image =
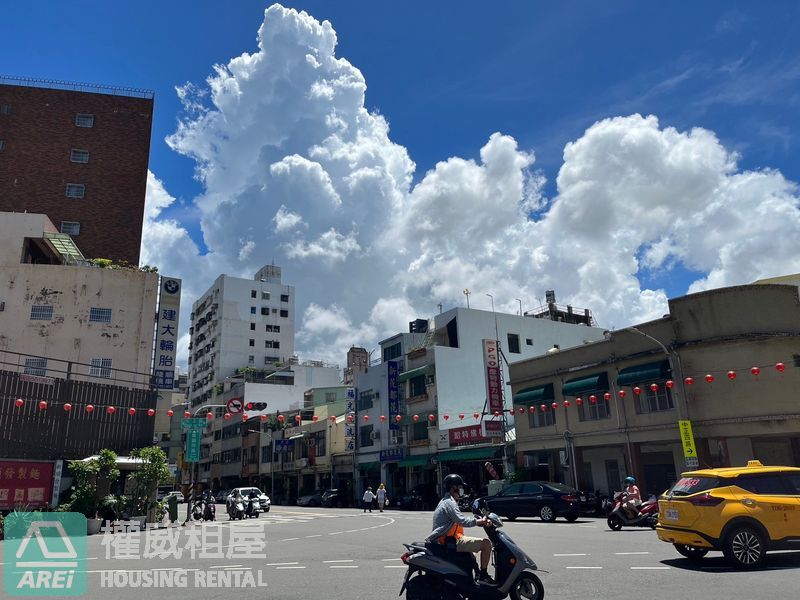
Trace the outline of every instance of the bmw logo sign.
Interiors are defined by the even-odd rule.
[[[163,285],[165,291],[170,294],[174,294],[178,292],[180,288],[179,282],[173,279],[169,279],[164,282],[164,287]]]

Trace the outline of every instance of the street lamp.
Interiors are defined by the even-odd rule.
[[[468,310],[470,308],[469,301],[469,297],[471,293],[469,289],[467,288],[466,287],[463,291],[463,292],[466,297],[467,306]]]
[[[519,316],[523,316],[522,300],[518,298],[516,299],[519,304],[520,310],[519,314],[521,315]]]
[[[634,326],[632,326],[627,329],[632,331],[648,339],[657,344],[667,357],[668,363],[673,376],[678,378],[683,398],[683,402],[687,420],[689,417],[688,403],[686,399],[685,384],[682,372],[682,367],[679,356],[675,353],[667,348],[660,340],[642,331]],[[679,397],[677,404],[679,419],[681,414],[680,404],[681,404]],[[677,371],[675,368],[675,359],[677,362]]]

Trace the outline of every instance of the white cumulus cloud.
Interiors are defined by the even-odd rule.
[[[220,272],[248,276],[273,259],[282,266],[285,281],[297,285],[299,318],[298,347],[306,355],[342,363],[346,348],[353,344],[372,346],[382,337],[406,328],[409,320],[434,314],[437,304],[463,304],[463,288],[473,290],[472,307],[488,307],[487,292],[493,294],[498,309],[515,313],[519,297],[527,308],[538,305],[546,289],[556,289],[560,299],[592,309],[602,325],[618,327],[664,314],[666,293],[643,285],[642,269],[668,274],[677,263],[700,274],[689,290],[741,283],[800,269],[800,257],[795,248],[800,231],[797,185],[775,170],[743,171],[737,167],[738,156],[723,146],[713,132],[698,128],[683,132],[661,124],[655,116],[630,115],[601,119],[565,148],[554,197],[543,197],[544,174],[535,170],[535,155],[506,133],[491,134],[475,160],[446,156],[413,186],[415,167],[406,149],[391,140],[387,119],[365,108],[366,81],[358,68],[336,54],[337,35],[329,22],[275,4],[267,9],[258,31],[258,48],[215,66],[204,86],[188,83],[178,89],[186,111],[167,143],[177,152],[193,158],[205,191],[194,200],[208,253],[201,256],[182,225],[160,215],[172,201],[157,178],[149,177],[143,258],[187,279],[187,289],[200,294]]]

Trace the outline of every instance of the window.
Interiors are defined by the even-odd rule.
[[[280,310],[280,317],[287,318],[289,317],[289,313],[288,310]]]
[[[257,312],[257,310],[255,306],[252,306],[250,309],[250,313],[253,315],[255,315]]]
[[[272,343],[272,347],[275,348],[280,348],[280,342],[276,340],[275,339]]]
[[[679,480],[664,494],[668,496],[686,496],[710,490],[720,486],[720,480],[714,477],[687,477]]]
[[[523,494],[523,483],[517,483],[509,486],[501,492],[503,496],[515,496]]]
[[[551,426],[555,425],[555,411],[548,407],[543,413],[540,408],[536,408],[535,412],[529,412],[528,417],[529,425],[530,429]]]
[[[261,446],[261,463],[271,463],[272,459],[271,446]]]
[[[112,320],[112,308],[103,308],[91,307],[89,315],[89,322],[110,323]]]
[[[30,320],[43,320],[48,321],[52,320],[53,316],[53,306],[41,305],[35,305],[31,307]]]
[[[280,301],[283,302],[289,302],[289,295],[287,294],[281,294],[280,297]]]
[[[255,290],[251,290],[251,298],[255,299],[256,297],[257,299],[257,291]]]
[[[409,379],[410,387],[410,397],[420,396],[426,393],[425,379],[424,375],[416,377]]]
[[[325,402],[328,403],[332,403],[336,402],[337,398],[336,392],[325,392]]]
[[[385,362],[400,357],[402,353],[401,347],[401,343],[397,343],[383,349],[383,361]]]
[[[81,113],[75,115],[75,125],[78,127],[88,128],[92,128],[94,124],[94,116],[90,114],[79,114]]]
[[[278,325],[274,325],[273,328],[273,332],[278,333],[280,333],[280,326]]]
[[[526,338],[526,345],[528,346],[532,346],[533,344],[533,340],[530,338]]]
[[[0,151],[3,151],[5,148],[5,140],[0,139]]]
[[[265,356],[265,364],[271,364],[276,363],[280,361],[280,357],[269,356]]]
[[[520,353],[519,335],[511,333],[507,334],[508,344],[508,348],[510,353]]]
[[[267,307],[262,307],[261,310],[261,315],[264,316],[269,315],[269,308]]]
[[[86,150],[72,149],[70,155],[70,161],[74,163],[78,163],[85,164],[89,162],[89,151]]]
[[[272,340],[266,340],[265,343],[265,348],[271,348],[273,347],[272,343],[273,344]]]
[[[543,486],[535,483],[524,483],[522,494],[541,494],[544,490]],[[569,493],[572,491],[571,488],[553,488],[558,492],[565,493]],[[552,488],[555,486],[547,486]]]
[[[80,234],[80,222],[66,222],[62,221],[60,227],[61,233],[67,234],[72,236],[76,236]]]
[[[66,186],[66,197],[71,198],[85,198],[85,185],[83,184],[68,183]]]
[[[262,292],[261,295],[261,299],[264,300],[269,300],[270,298],[270,293],[268,292]]]
[[[373,426],[372,424],[360,427],[359,438],[359,447],[369,447],[374,445],[374,440],[372,440],[371,435],[373,431]]]
[[[357,404],[357,410],[367,410],[373,408],[373,401],[376,395],[373,390],[368,390],[359,394],[359,398]]]
[[[428,429],[427,423],[422,421],[413,424],[412,429],[412,441],[422,441],[429,439],[427,428]]]
[[[655,393],[647,386],[642,387],[641,393],[636,399],[636,410],[638,414],[645,414],[675,409],[674,406],[671,391],[666,387],[665,382],[659,382],[658,389]]]
[[[782,474],[776,473],[774,474],[767,474],[748,476],[741,476],[736,480],[735,485],[752,493],[762,495],[787,495],[792,494],[785,483],[784,478]]]
[[[583,398],[583,405],[579,407],[579,417],[581,421],[599,420],[610,417],[610,409],[609,402],[603,398],[604,391],[596,391],[585,395]],[[589,399],[590,395],[596,395],[596,403],[592,404]]]
[[[46,376],[47,359],[36,357],[34,358],[25,358],[24,373],[26,374],[40,376]]]
[[[250,364],[254,364],[254,359],[255,359],[254,355],[249,355],[248,358],[248,363]]]
[[[250,330],[253,331],[255,330],[255,323],[250,323]]]
[[[249,345],[250,347],[254,347],[255,343],[255,340],[253,339],[249,339]]]
[[[110,378],[111,376],[112,358],[92,358],[90,361],[90,377]]]
[[[4,105],[0,106],[0,114],[6,115],[10,115],[11,113],[11,106],[9,105]]]
[[[272,314],[276,314],[278,313],[278,309],[277,308],[273,308],[272,310]]]

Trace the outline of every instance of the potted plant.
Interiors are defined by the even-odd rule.
[[[133,450],[129,455],[139,461],[138,468],[129,477],[134,481],[134,490],[131,497],[132,509],[131,520],[139,520],[143,529],[147,522],[155,522],[157,501],[156,496],[157,489],[160,484],[169,480],[171,475],[167,466],[166,454],[158,447],[152,446]]]
[[[71,489],[70,499],[58,508],[59,511],[76,512],[81,513],[87,518],[87,534],[94,534],[100,531],[101,520],[96,519],[97,504],[96,493],[96,478],[98,470],[97,462],[93,460],[85,462],[77,460],[69,461],[69,468],[74,478],[74,483]]]

